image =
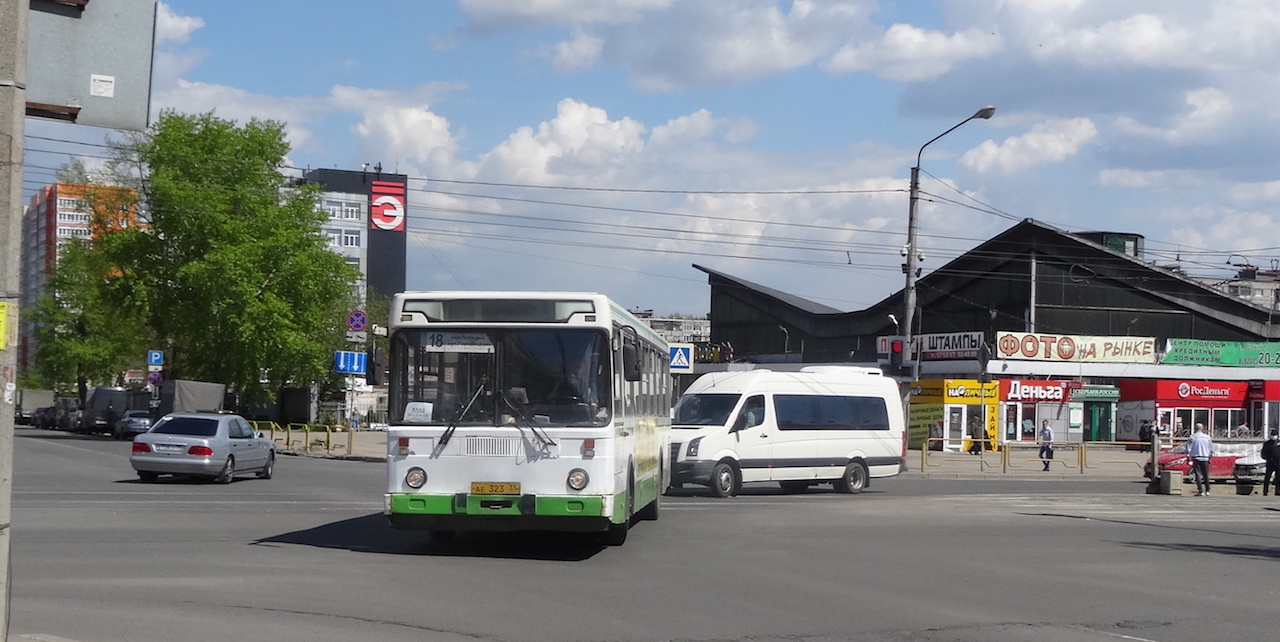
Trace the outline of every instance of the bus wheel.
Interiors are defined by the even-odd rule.
[[[737,472],[733,466],[726,462],[720,462],[714,467],[711,478],[711,489],[715,496],[722,498],[732,497],[737,493],[740,484]]]
[[[859,493],[866,487],[868,478],[868,472],[864,464],[859,461],[854,461],[847,465],[841,478],[835,481],[833,485],[838,492],[853,494]]]

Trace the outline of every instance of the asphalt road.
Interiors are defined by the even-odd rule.
[[[821,491],[788,496],[767,485],[749,485],[744,496],[720,501],[691,489],[666,498],[660,521],[637,523],[625,547],[606,549],[589,538],[538,534],[470,535],[446,547],[386,527],[380,512],[384,470],[378,463],[281,457],[274,480],[243,478],[228,486],[184,481],[138,482],[127,462],[128,443],[19,427],[15,441],[11,640],[63,638],[87,642],[210,639],[301,641],[356,640],[586,640],[811,641],[1130,640],[1185,641],[1274,639],[1275,576],[1280,569],[1280,498],[1232,495],[1228,484],[1207,498],[1146,495],[1135,481],[879,479],[860,497]]]

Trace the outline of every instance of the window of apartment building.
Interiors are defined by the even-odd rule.
[[[1253,294],[1253,290],[1251,286],[1247,285],[1237,285],[1233,284],[1228,286],[1228,292],[1230,295],[1242,297],[1251,297]]]
[[[65,210],[86,211],[89,209],[87,201],[84,199],[78,199],[61,197],[57,199],[57,206],[59,210]]]
[[[345,247],[359,247],[361,236],[359,231],[344,231],[343,235],[342,244]]]
[[[361,220],[363,209],[362,203],[358,202],[343,202],[343,218],[349,220]]]
[[[88,214],[59,211],[57,218],[58,222],[63,223],[89,223],[91,216]]]
[[[341,201],[333,200],[325,200],[323,208],[324,210],[330,218],[341,218],[343,209],[343,204]]]
[[[328,240],[328,245],[332,247],[336,247],[341,245],[341,241],[342,235],[340,231],[334,230],[325,230],[324,233]]]

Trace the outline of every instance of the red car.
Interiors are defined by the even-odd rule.
[[[1214,481],[1222,481],[1233,479],[1233,467],[1236,460],[1244,456],[1260,452],[1260,444],[1240,443],[1229,443],[1219,444],[1215,443],[1212,448],[1209,466],[1209,478]],[[1187,455],[1187,445],[1184,443],[1162,451],[1158,457],[1161,471],[1169,470],[1182,472],[1184,482],[1192,482],[1191,460]],[[1150,461],[1144,467],[1144,475],[1149,478],[1152,474]]]

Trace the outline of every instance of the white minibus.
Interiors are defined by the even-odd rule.
[[[672,423],[671,452],[673,486],[689,483],[709,486],[717,497],[737,495],[744,482],[777,481],[786,492],[800,492],[819,483],[832,483],[838,492],[859,493],[875,478],[897,475],[905,466],[906,446],[903,411],[897,383],[876,369],[842,366],[809,366],[797,372],[762,370],[704,374],[687,389],[675,407]]]

